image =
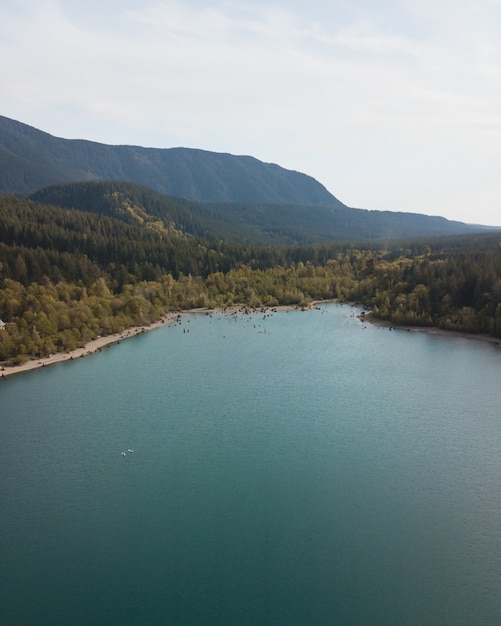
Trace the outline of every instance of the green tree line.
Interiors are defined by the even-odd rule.
[[[0,334],[0,362],[13,363],[79,347],[98,336],[118,332],[135,325],[147,325],[166,312],[202,307],[214,308],[235,305],[254,307],[285,305],[305,306],[313,300],[356,301],[371,310],[375,317],[397,324],[429,325],[501,337],[501,237],[497,234],[401,242],[362,244],[325,244],[317,246],[276,246],[259,247],[198,239],[161,225],[151,224],[139,226],[108,217],[42,205],[17,198],[0,196],[0,318],[7,324]]]

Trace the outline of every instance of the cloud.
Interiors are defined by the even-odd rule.
[[[487,190],[482,202],[494,205],[496,184],[488,184],[480,169],[490,173],[492,162],[499,164],[501,139],[501,50],[497,29],[501,16],[500,0],[445,0],[438,4],[429,0],[382,0],[376,4],[370,0],[255,2],[231,0],[147,1],[7,0],[0,26],[0,54],[10,61],[0,66],[2,113],[62,136],[78,136],[110,143],[135,143],[165,147],[180,145],[249,154],[312,174],[349,205],[406,210],[458,211],[458,197],[474,196],[477,188]],[[451,195],[449,205],[439,183],[441,173]]]

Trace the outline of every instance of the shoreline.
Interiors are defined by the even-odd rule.
[[[333,300],[326,301],[313,301],[308,306],[290,305],[265,306],[254,309],[245,305],[239,306],[219,307],[214,309],[208,308],[198,308],[166,313],[158,320],[147,325],[131,327],[120,332],[100,337],[90,341],[84,346],[68,352],[58,352],[45,357],[31,359],[20,365],[10,366],[6,365],[0,366],[0,380],[60,363],[77,359],[94,354],[122,341],[164,326],[178,322],[181,316],[196,314],[267,312],[266,311],[306,310],[316,308]],[[436,327],[396,325],[388,321],[377,319],[368,313],[358,316],[361,322],[367,322],[377,327],[398,331],[419,332],[437,336],[463,338],[487,342],[501,348],[501,340],[495,337],[444,329]],[[339,303],[351,306],[360,306],[353,303]]]
[[[70,361],[94,354],[122,341],[164,326],[178,322],[181,316],[196,314],[202,314],[275,311],[284,310],[303,310],[314,307],[314,302],[309,307],[289,306],[265,306],[254,309],[245,305],[212,308],[198,308],[165,313],[159,320],[146,325],[131,327],[120,332],[100,337],[90,341],[84,346],[71,351],[54,353],[46,357],[33,358],[20,365],[0,365],[0,381],[9,377],[29,372],[54,365],[58,363]]]
[[[474,340],[490,343],[495,346],[501,347],[501,339],[485,334],[478,334],[446,329],[433,326],[419,326],[397,325],[389,321],[375,318],[369,313],[364,314],[366,315],[359,316],[359,319],[380,328],[385,328],[394,331],[403,331],[421,333],[443,337],[450,337]]]
[[[3,365],[0,370],[0,378],[5,378],[39,369],[63,362],[70,361],[81,358],[102,351],[103,348],[107,348],[124,340],[163,326],[163,325],[174,323],[178,317],[179,313],[169,313],[162,316],[159,320],[148,325],[139,326],[128,328],[121,332],[99,337],[89,342],[84,346],[71,351],[54,353],[46,357],[31,359],[20,365],[9,366]]]

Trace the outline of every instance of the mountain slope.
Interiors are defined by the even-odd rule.
[[[369,240],[456,235],[478,232],[482,229],[442,218],[413,214],[362,210],[339,206],[312,206],[284,204],[203,203],[170,197],[132,183],[114,182],[85,182],[51,186],[38,191],[30,196],[32,200],[45,204],[91,212],[119,219],[129,224],[152,225],[159,221],[167,228],[174,228],[187,234],[213,241],[221,239],[235,243],[251,243],[257,245],[270,245],[313,244],[334,241],[365,241]]]
[[[61,139],[0,115],[0,193],[28,193],[52,184],[88,180],[116,180],[134,182],[166,194],[204,202],[285,203],[344,206],[317,181],[311,177],[298,172],[287,170],[277,165],[264,163],[250,156],[238,156],[195,149],[181,148],[160,149],[131,146],[112,146],[89,141]]]
[[[132,225],[153,227],[161,223],[164,227],[177,230],[190,235],[211,239],[223,238],[229,240],[239,241],[247,235],[239,228],[233,234],[231,225],[220,222],[214,212],[197,202],[161,194],[141,185],[125,182],[105,181],[103,182],[82,182],[53,185],[34,192],[28,198],[42,204],[92,213],[114,218]]]
[[[421,236],[441,236],[478,232],[488,229],[425,215],[352,209],[340,202],[313,178],[246,156],[237,156],[184,148],[158,149],[129,146],[112,146],[81,140],[60,139],[21,123],[0,116],[0,193],[34,194],[33,198],[40,202],[111,215],[129,223],[158,218],[167,226],[172,221],[177,229],[199,237],[264,245],[277,244],[307,244],[338,240],[355,241]]]

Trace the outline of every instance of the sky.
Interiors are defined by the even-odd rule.
[[[313,176],[341,201],[351,207],[440,215],[452,220],[501,226],[501,0],[198,0],[1,0],[0,13],[0,114],[62,138],[166,148],[181,146],[250,156]]]

